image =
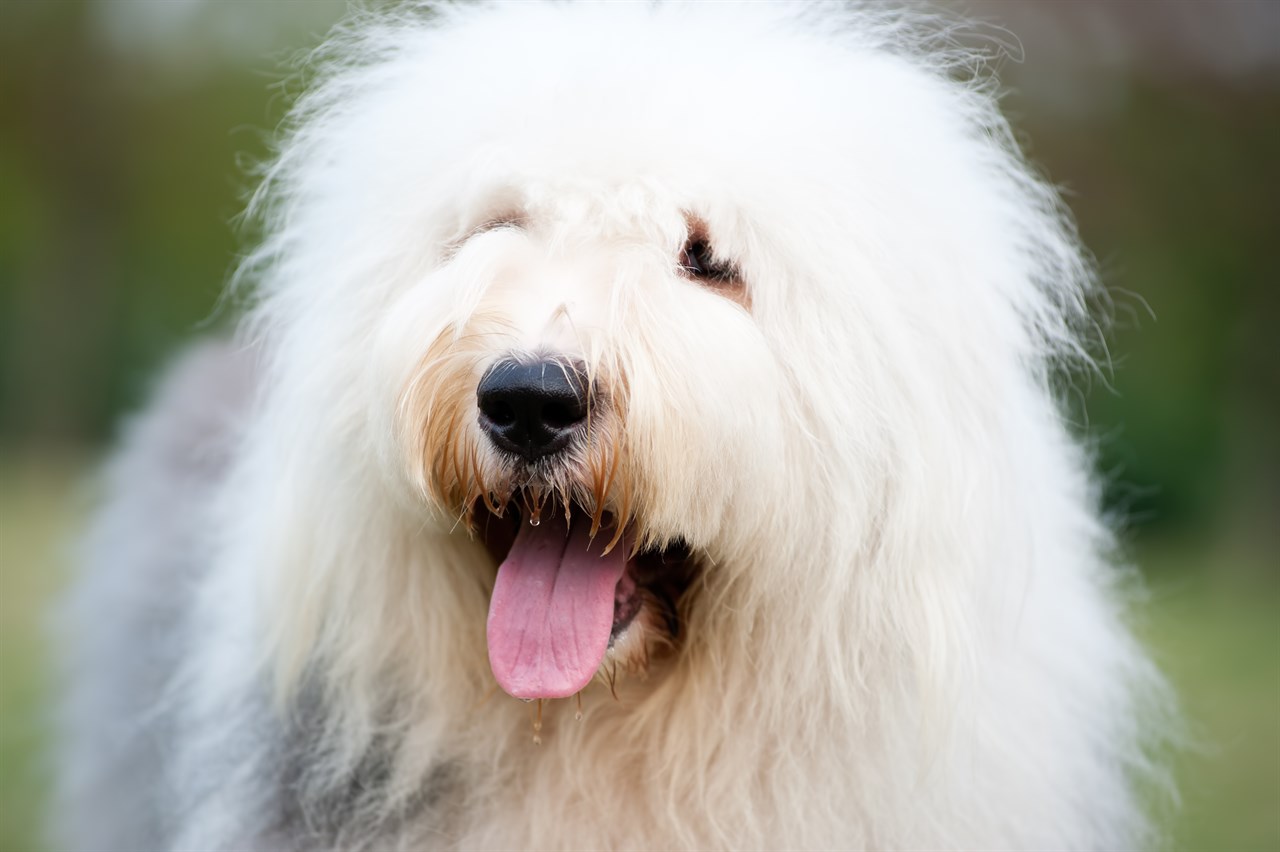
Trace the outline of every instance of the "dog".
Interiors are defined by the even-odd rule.
[[[67,846],[102,850],[675,849],[1130,849],[1153,839],[1142,787],[1152,778],[1161,680],[1126,625],[1127,588],[1081,444],[1069,431],[1054,387],[1086,354],[1095,277],[1059,198],[1018,153],[988,74],[927,17],[842,5],[528,2],[404,7],[352,17],[319,51],[250,207],[265,234],[238,273],[253,296],[238,337],[197,346],[168,374],[113,461],[66,619],[73,627],[57,825]]]

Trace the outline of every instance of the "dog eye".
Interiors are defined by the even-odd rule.
[[[723,284],[734,282],[738,277],[736,269],[730,264],[715,257],[708,241],[704,238],[693,238],[685,245],[679,262],[688,275],[702,281]]]
[[[525,222],[525,218],[521,214],[513,212],[491,218],[482,223],[471,231],[469,236],[473,236],[490,231],[507,228],[516,229],[522,228]]]

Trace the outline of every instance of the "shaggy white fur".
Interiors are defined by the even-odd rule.
[[[1126,628],[1085,459],[1050,392],[1056,363],[1076,358],[1091,274],[1056,195],[1026,167],[971,57],[917,18],[832,5],[522,3],[409,9],[353,20],[315,58],[318,80],[301,99],[254,203],[267,235],[242,272],[259,295],[239,351],[212,345],[187,358],[134,429],[111,474],[112,497],[87,548],[90,570],[75,596],[78,642],[60,823],[69,846],[100,849],[736,848],[1130,849],[1150,841],[1137,783],[1148,771],[1143,701],[1160,683]],[[640,607],[634,623],[618,619],[594,680],[573,699],[523,704],[497,689],[485,629],[498,563],[511,564],[539,511],[597,526],[629,556],[617,603]],[[477,387],[498,361],[549,357],[590,396],[589,424],[557,458],[530,463],[496,446],[477,407]],[[523,634],[502,619],[496,604],[488,638]],[[548,627],[557,642],[577,627]]]

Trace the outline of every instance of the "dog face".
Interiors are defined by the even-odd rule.
[[[751,293],[746,261],[725,256],[708,221],[696,217],[650,180],[614,189],[530,187],[516,209],[471,226],[449,243],[445,260],[389,316],[383,344],[402,366],[394,413],[395,456],[408,479],[442,520],[478,535],[500,566],[489,618],[490,661],[504,688],[518,697],[562,697],[580,690],[602,665],[637,673],[680,642],[694,578],[709,565],[728,558],[742,536],[725,531],[761,527],[773,495],[784,494],[789,401],[768,341],[750,315]]]

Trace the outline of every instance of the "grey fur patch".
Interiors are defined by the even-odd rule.
[[[173,677],[192,640],[186,631],[194,588],[208,568],[205,517],[210,500],[229,463],[236,432],[254,391],[253,354],[224,343],[207,343],[193,348],[161,379],[153,406],[126,426],[120,450],[104,470],[99,484],[105,496],[83,545],[80,576],[58,617],[65,646],[63,726],[59,799],[51,827],[58,843],[74,848],[135,850],[161,848],[171,833],[172,795],[166,782],[168,762],[175,751],[173,702],[166,696]]]
[[[193,349],[160,381],[153,406],[127,426],[120,451],[103,472],[104,500],[84,544],[80,576],[61,614],[66,656],[59,799],[50,824],[57,844],[66,848],[128,851],[170,848],[196,839],[202,847],[302,850],[402,847],[414,837],[439,837],[441,815],[460,788],[458,766],[439,762],[415,794],[389,808],[384,793],[393,770],[394,744],[390,735],[378,735],[343,777],[322,777],[316,773],[329,714],[318,689],[307,688],[284,718],[271,706],[266,684],[253,684],[248,695],[227,694],[225,712],[216,718],[193,717],[179,672],[202,638],[193,632],[194,592],[210,568],[207,514],[235,454],[240,425],[246,422],[256,383],[255,353],[224,343],[206,343]]]
[[[387,789],[392,779],[398,741],[394,734],[377,734],[348,773],[336,778],[314,773],[317,743],[326,741],[325,732],[330,717],[317,689],[307,688],[295,705],[288,724],[265,752],[264,768],[271,765],[274,783],[263,799],[271,803],[265,836],[279,839],[289,848],[372,849],[403,846],[408,831],[438,831],[445,806],[459,791],[460,772],[455,764],[442,760],[428,773],[424,782],[407,800],[388,806]]]

